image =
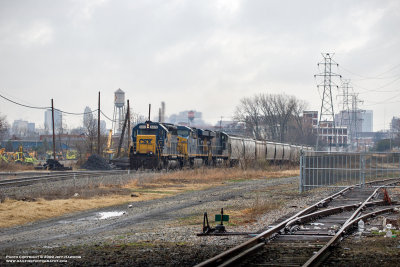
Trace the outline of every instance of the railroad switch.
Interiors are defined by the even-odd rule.
[[[223,212],[223,208],[221,208],[221,214],[216,214],[215,217],[215,221],[221,223],[217,224],[215,228],[210,227],[208,216],[207,212],[204,213],[203,222],[203,230],[201,235],[217,234],[221,234],[226,233],[226,230],[224,225],[223,224],[224,221],[227,222],[229,221],[229,215],[224,215]]]

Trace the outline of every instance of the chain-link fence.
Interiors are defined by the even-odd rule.
[[[302,154],[300,161],[300,191],[308,190],[317,187],[322,187],[333,186],[338,187],[358,184],[363,185],[369,181],[398,177],[400,176],[400,153],[352,153],[330,152],[307,152]]]

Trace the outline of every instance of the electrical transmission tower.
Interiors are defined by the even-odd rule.
[[[324,121],[323,125],[327,128],[333,130],[334,141],[336,145],[338,145],[338,141],[336,129],[335,124],[333,104],[332,95],[332,87],[334,86],[338,88],[337,85],[333,85],[332,78],[335,77],[341,77],[341,75],[332,72],[332,65],[338,66],[338,64],[333,62],[332,58],[333,54],[325,53],[321,53],[325,61],[318,63],[318,66],[323,65],[325,70],[321,73],[314,75],[314,78],[318,76],[323,77],[323,82],[317,86],[318,88],[323,87],[322,101],[317,131],[317,135],[316,150],[318,150],[322,132],[321,131],[321,122]]]
[[[349,89],[351,89],[353,88],[349,86],[350,82],[350,80],[348,80],[342,79],[341,89],[343,94],[338,96],[342,97],[342,107],[340,119],[340,126],[347,126],[349,125],[350,115],[350,106]]]
[[[359,128],[359,124],[362,120],[363,119],[358,116],[361,115],[361,110],[357,108],[359,103],[363,103],[363,101],[358,98],[358,94],[354,93],[352,95],[351,93],[352,101],[352,106],[350,122],[351,126],[350,125],[351,133],[351,142],[356,144],[357,150],[358,148],[358,133],[362,130],[357,128]]]
[[[342,91],[342,95],[338,95],[338,97],[342,97],[342,109],[340,112],[340,122],[339,126],[343,129],[342,127],[345,126],[347,127],[347,132],[348,140],[351,140],[352,127],[351,118],[350,111],[351,113],[350,105],[351,107],[351,102],[350,98],[349,89],[353,90],[351,89],[353,88],[349,86],[350,84],[350,80],[348,80],[342,79],[341,89]],[[344,141],[344,136],[343,139]]]

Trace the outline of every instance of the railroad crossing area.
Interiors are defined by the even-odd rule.
[[[334,252],[343,240],[349,239],[379,236],[382,240],[395,240],[400,233],[400,166],[399,153],[338,153],[312,152],[301,156],[301,167],[300,188],[301,192],[322,187],[338,188],[335,193],[296,213],[287,216],[261,233],[243,243],[197,265],[200,266],[333,266],[337,264],[345,266],[353,262],[340,259],[342,255]],[[396,266],[391,257],[384,265],[390,266]],[[366,246],[362,247],[364,251],[374,250]],[[365,264],[372,264],[368,260],[368,254],[365,259]],[[362,241],[358,246],[363,246]],[[352,257],[363,257],[358,255]]]

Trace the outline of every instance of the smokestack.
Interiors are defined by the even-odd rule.
[[[149,104],[149,110],[148,117],[148,121],[151,121],[150,114],[151,116],[151,104]]]
[[[160,123],[163,122],[162,119],[162,112],[160,107],[159,109],[159,119],[158,120]]]
[[[161,103],[161,122],[163,122],[164,124],[165,120],[165,103],[163,100]]]

